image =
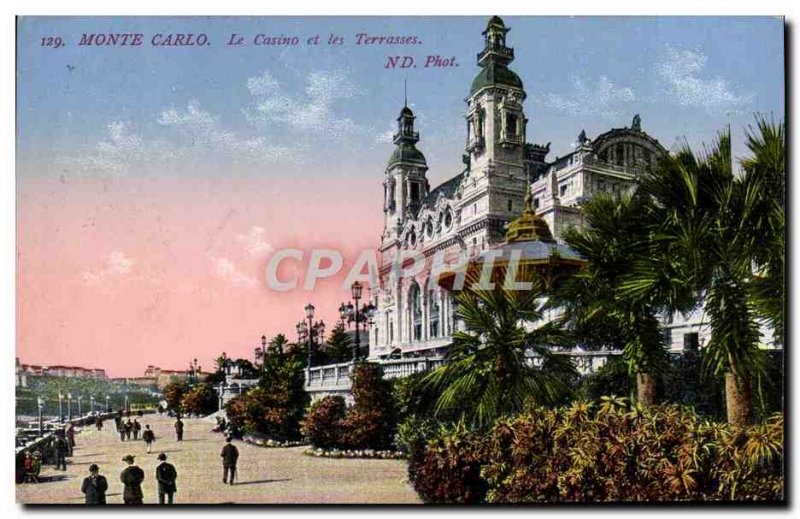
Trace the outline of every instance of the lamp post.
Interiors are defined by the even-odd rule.
[[[81,417],[82,417],[82,395],[78,395],[78,416]]]
[[[255,347],[255,356],[256,364],[258,365],[260,360],[261,371],[263,375],[265,370],[265,366],[266,350],[267,339],[265,335],[262,335],[261,340],[261,348]]]
[[[355,280],[351,287],[351,295],[355,302],[354,306],[356,331],[355,339],[353,349],[353,362],[355,363],[358,361],[360,352],[359,313],[359,301],[361,298],[363,287],[361,283]]]
[[[124,399],[124,405],[125,411],[126,413],[130,412],[129,397],[128,393],[126,391]]]
[[[307,328],[308,348],[308,366],[310,369],[313,364],[313,340],[312,336],[313,326],[313,320],[315,308],[310,302],[304,307],[305,311],[308,322]]]
[[[110,397],[111,396],[107,395],[105,397],[106,406],[105,404],[105,411],[108,413],[110,409],[109,405]]]
[[[63,401],[64,397],[63,393],[59,391],[58,395],[59,403],[59,422],[63,423],[64,419],[63,408]]]
[[[67,392],[67,407],[68,419],[71,420],[72,418],[72,410],[71,405],[72,397],[71,392]]]
[[[43,415],[44,399],[40,397],[37,397],[38,420],[39,434],[41,436],[43,436],[44,429],[43,422]]]
[[[92,394],[90,397],[90,412],[93,413],[95,412],[95,398]]]

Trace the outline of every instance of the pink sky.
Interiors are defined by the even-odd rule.
[[[281,331],[295,339],[295,323],[302,318],[304,305],[311,300],[330,327],[335,322],[339,303],[350,296],[340,291],[339,282],[319,282],[315,291],[273,292],[265,286],[263,270],[274,249],[325,247],[348,251],[377,246],[382,222],[380,172],[373,182],[341,182],[349,176],[344,172],[326,179],[288,178],[280,182],[258,177],[192,176],[191,180],[173,177],[57,178],[18,178],[17,239],[17,354],[23,363],[76,365],[105,368],[111,376],[140,376],[148,364],[183,370],[195,356],[206,370],[224,350],[229,356],[250,358],[263,333],[270,337]]]

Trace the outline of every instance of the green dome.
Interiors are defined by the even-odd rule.
[[[398,162],[409,163],[413,163],[418,165],[427,166],[426,160],[424,156],[413,144],[407,143],[401,143],[396,147],[387,164],[387,168]]]
[[[470,92],[470,96],[481,90],[482,88],[497,85],[516,88],[524,90],[522,81],[516,73],[505,67],[494,63],[489,63],[476,77],[472,83]]]

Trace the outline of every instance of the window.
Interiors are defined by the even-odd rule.
[[[410,298],[411,302],[412,340],[418,341],[421,340],[422,324],[422,313],[420,291],[419,287],[415,282],[411,288]]]
[[[512,211],[513,207],[513,203],[512,199],[508,199],[507,202],[507,207],[508,211]]]
[[[540,201],[538,197],[537,197],[533,199],[533,207],[534,209],[538,209],[540,205]]]
[[[567,184],[564,184],[560,186],[559,191],[560,196],[565,196],[567,192],[567,188],[568,188]]]
[[[517,134],[517,117],[515,114],[507,113],[506,116],[506,135],[509,137],[515,137]]]
[[[471,212],[473,212],[473,216],[476,215],[477,215],[477,204],[473,204],[473,209],[472,207],[473,211]]]
[[[413,182],[410,187],[411,187],[411,199],[412,203],[415,203],[419,201],[420,197],[419,183]]]
[[[440,309],[439,304],[434,291],[430,289],[429,293],[430,315],[430,338],[435,338],[439,336],[439,323]]]

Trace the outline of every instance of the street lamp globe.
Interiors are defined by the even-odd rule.
[[[261,340],[262,347],[265,347],[267,342],[267,339],[265,335],[262,335]]]
[[[353,299],[357,300],[361,299],[362,292],[363,288],[363,286],[359,281],[355,281],[351,286],[352,294]]]
[[[310,303],[309,303],[305,306],[306,318],[311,319],[313,320],[315,307]]]

